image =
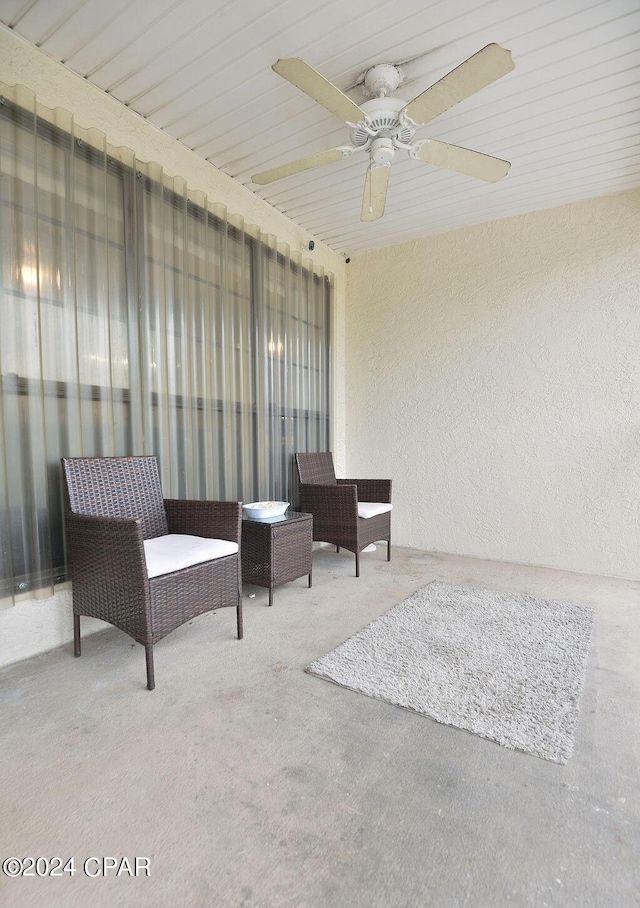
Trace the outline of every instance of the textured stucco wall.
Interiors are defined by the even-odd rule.
[[[354,258],[347,270],[347,475],[394,477],[394,542],[426,549],[636,579],[640,575],[640,193],[636,190],[463,229]]]
[[[85,129],[96,128],[102,131],[111,145],[131,148],[140,160],[158,162],[168,175],[183,177],[190,190],[205,192],[212,201],[224,204],[230,213],[242,217],[248,225],[256,225],[262,232],[274,235],[294,252],[300,252],[312,237],[307,232],[243,186],[169,137],[124,106],[0,25],[0,80],[9,85],[20,84],[34,92],[39,102],[49,108],[61,107],[71,112],[76,123]],[[12,608],[0,611],[0,666],[33,656],[72,639],[71,599],[69,590],[62,590],[50,599],[22,601]],[[333,368],[335,415],[333,430],[334,447],[340,460],[344,459],[344,333],[345,267],[344,258],[316,239],[315,251],[303,254],[335,276],[336,297],[333,324]],[[84,619],[83,634],[105,627],[102,622]]]

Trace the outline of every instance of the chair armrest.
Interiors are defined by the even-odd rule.
[[[94,575],[122,575],[128,572],[133,575],[138,574],[146,579],[147,575],[142,532],[142,521],[138,518],[112,518],[66,513],[65,522],[73,580],[76,573],[90,572]]]
[[[314,514],[327,514],[351,517],[357,517],[357,491],[354,485],[314,484],[300,484],[301,503],[304,509]]]
[[[142,525],[140,518],[109,518],[67,513],[65,519],[71,573],[74,611],[78,614],[91,615],[121,627],[137,639],[145,639],[150,627],[149,584],[143,544]]]
[[[391,503],[391,494],[392,480],[388,479],[337,479],[338,485],[347,484],[354,484],[357,488],[358,501],[363,501],[385,503]]]
[[[165,499],[164,503],[167,516],[169,533],[184,534],[212,538],[222,539],[240,544],[241,534],[242,507],[239,501],[184,500]]]

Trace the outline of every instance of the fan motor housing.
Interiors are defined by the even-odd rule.
[[[416,129],[402,123],[399,117],[407,102],[402,99],[387,97],[369,99],[360,105],[362,110],[366,113],[370,120],[372,128],[376,130],[374,141],[379,138],[396,139],[404,144],[409,143]],[[350,131],[350,142],[357,148],[368,144],[372,137],[370,133],[360,125]]]

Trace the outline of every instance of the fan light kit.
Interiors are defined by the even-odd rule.
[[[431,139],[413,141],[415,132],[453,106],[513,70],[514,64],[510,51],[496,44],[489,44],[408,103],[392,95],[403,80],[401,67],[385,63],[372,66],[364,75],[364,87],[370,99],[358,105],[302,59],[295,57],[280,59],[272,66],[273,70],[345,122],[350,129],[350,144],[320,152],[255,175],[251,179],[258,184],[267,184],[344,158],[361,151],[369,152],[369,165],[366,172],[361,221],[374,221],[384,214],[391,163],[397,150],[406,151],[413,159],[492,182],[505,177],[510,167],[509,162],[459,146]]]

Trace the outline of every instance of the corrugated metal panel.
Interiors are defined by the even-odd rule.
[[[357,252],[405,241],[416,237],[640,185],[640,9],[637,0],[461,0],[376,2],[369,0],[255,0],[250,4],[218,0],[111,0],[0,0],[0,21],[124,103],[253,190],[338,251]],[[250,182],[252,174],[348,141],[348,127],[270,70],[277,57],[301,56],[360,104],[364,97],[356,84],[366,68],[379,62],[402,63],[406,78],[395,94],[409,100],[485,45],[494,41],[512,49],[516,70],[442,115],[416,135],[463,145],[513,162],[506,179],[493,185],[397,155],[393,163],[385,218],[365,224],[359,220],[367,157],[363,154],[259,188]]]

